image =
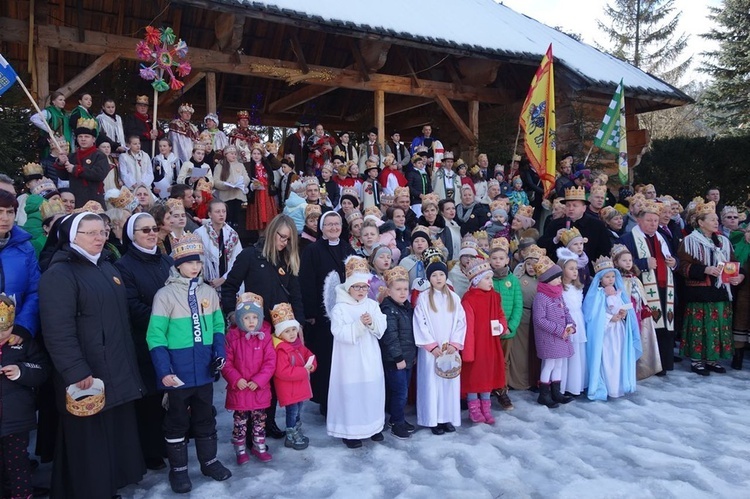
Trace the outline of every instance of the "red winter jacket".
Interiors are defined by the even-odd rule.
[[[313,353],[298,340],[299,347],[275,337],[273,341],[276,351],[276,371],[274,375],[274,384],[279,403],[282,407],[311,399],[312,395],[309,372],[304,367],[307,360]],[[313,371],[317,370],[317,358],[313,363]]]
[[[270,323],[264,322],[261,327],[263,339],[258,335],[251,335],[248,339],[245,332],[240,330],[236,325],[231,327],[226,337],[226,364],[222,371],[222,375],[228,383],[225,408],[229,410],[246,411],[264,409],[270,407],[271,401],[270,381],[273,376],[276,365],[276,353],[273,346],[271,328]],[[259,387],[254,391],[249,388],[242,390],[237,389],[237,382],[241,379],[255,382]]]

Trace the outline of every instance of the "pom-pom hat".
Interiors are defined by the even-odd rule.
[[[278,337],[282,333],[287,329],[294,327],[299,328],[300,324],[295,318],[292,307],[289,303],[277,303],[271,311],[271,318],[274,329],[274,335]]]
[[[444,260],[442,252],[437,248],[427,248],[422,255],[422,261],[425,267],[426,278],[429,280],[432,274],[436,271],[443,271],[447,277],[448,271],[447,265]]]
[[[201,261],[201,257],[203,256],[204,250],[201,238],[194,234],[187,234],[174,245],[171,255],[174,261],[174,266],[177,267],[184,263],[192,261]]]

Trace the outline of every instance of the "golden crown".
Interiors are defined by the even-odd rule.
[[[13,327],[15,319],[15,303],[13,299],[3,293],[4,294],[0,294],[0,330],[4,331]]]
[[[239,309],[243,303],[251,303],[257,306],[262,309],[263,307],[263,299],[260,295],[250,292],[245,292],[237,297],[237,309]]]
[[[322,209],[320,205],[316,204],[307,204],[305,207],[305,219],[315,216],[319,217],[322,213]]]
[[[124,208],[131,204],[134,198],[133,194],[127,187],[123,186],[120,190],[119,196],[110,198],[109,201],[114,207],[120,208]]]
[[[302,178],[303,183],[304,182],[305,186],[310,185],[319,185],[319,181],[317,177],[313,176],[306,176]],[[354,192],[356,197],[356,189]]]
[[[66,212],[63,202],[57,199],[53,199],[48,201],[43,202],[40,208],[41,217],[43,221],[54,216],[59,214],[63,216]]]
[[[504,237],[492,238],[490,246],[491,251],[497,250],[497,249],[505,251],[507,253],[509,250],[510,244],[508,240]]]
[[[343,164],[338,166],[337,171],[338,175],[342,177],[346,177],[348,174],[349,168],[348,164]]]
[[[182,199],[170,198],[166,200],[166,205],[168,209],[170,212],[175,210],[179,211],[180,210],[184,210],[184,205]]]
[[[546,250],[542,248],[535,244],[533,244],[527,248],[525,252],[525,256],[524,260],[537,259],[537,260],[546,255]]]
[[[271,316],[272,323],[274,326],[281,323],[288,321],[292,321],[296,320],[294,314],[292,307],[289,303],[277,303],[270,312]]]
[[[611,206],[606,206],[601,209],[599,215],[602,220],[609,221],[617,215],[621,215],[618,210]]]
[[[43,167],[38,163],[33,162],[29,162],[24,165],[22,169],[23,175],[25,177],[29,177],[33,175],[37,175],[42,176],[44,173]]]
[[[73,210],[73,213],[79,213],[90,212],[95,214],[99,214],[104,213],[104,211],[100,203],[96,201],[90,200],[86,204],[79,208]]]
[[[624,253],[630,253],[630,250],[625,245],[621,244],[614,244],[610,253],[612,260],[614,260],[620,255]]]
[[[467,234],[462,238],[461,243],[461,247],[462,249],[467,248],[471,248],[476,249],[478,246],[478,242],[476,237],[472,234]]]
[[[341,196],[342,200],[344,196],[350,196],[358,200],[358,193],[356,189],[354,188],[349,187],[342,189],[341,194]]]
[[[391,269],[385,271],[384,276],[386,284],[389,285],[393,282],[401,280],[409,281],[409,276],[408,272],[404,267],[400,266],[396,266]]]
[[[194,113],[194,108],[188,103],[182,103],[178,108],[178,113],[188,112],[192,114]]]
[[[196,151],[206,151],[206,144],[202,142],[198,141],[195,141],[193,144],[193,149]]]
[[[480,167],[477,165],[475,165],[470,168],[469,173],[472,175],[476,175],[480,173]]]
[[[394,200],[396,200],[402,197],[410,197],[409,187],[396,187],[394,191]]]
[[[564,199],[566,202],[575,200],[586,201],[586,193],[584,187],[573,187],[567,188],[564,191],[565,194]]]
[[[704,216],[715,212],[715,204],[713,201],[709,201],[709,202],[697,204],[694,211],[694,216],[697,217]]]
[[[426,194],[421,195],[421,203],[423,208],[429,204],[433,204],[437,207],[439,203],[440,199],[438,195],[434,193],[430,193]]]
[[[200,178],[202,179],[199,179],[196,185],[196,190],[202,192],[211,192],[213,188],[213,183],[204,178]]]
[[[381,205],[388,207],[388,206],[392,206],[395,201],[395,195],[391,195],[383,194],[380,199],[381,203]]]
[[[368,263],[366,259],[358,256],[351,256],[346,259],[345,264],[346,277],[348,278],[356,274],[370,274],[370,271]]]
[[[632,204],[639,201],[641,202],[645,201],[645,196],[640,193],[636,193],[625,199]]]
[[[532,206],[528,205],[520,205],[516,213],[516,216],[520,216],[528,218],[533,218],[533,215],[534,209]]]
[[[593,185],[590,190],[591,195],[595,195],[596,194],[601,195],[606,197],[607,192],[607,188],[606,185]]]
[[[91,118],[79,118],[76,125],[76,128],[82,128],[87,129],[92,131],[97,129],[98,125],[95,119]]]
[[[363,217],[362,213],[358,210],[354,210],[346,216],[346,222],[351,225],[352,222],[358,219],[362,219]]]
[[[55,191],[56,187],[53,181],[45,177],[43,177],[38,184],[31,189],[31,193],[40,195],[43,193],[50,191]]]
[[[90,389],[83,391],[88,392],[86,396],[82,397],[78,400],[71,395],[71,391],[75,394],[79,392],[72,384],[66,391],[66,408],[69,413],[75,416],[84,417],[94,415],[101,411],[104,407],[106,399],[105,396],[105,388],[104,384],[100,379],[94,378],[94,383]]]
[[[246,110],[241,110],[237,112],[237,120],[243,119],[249,119],[250,117],[250,115],[248,111]]]
[[[560,241],[564,246],[568,246],[568,244],[577,238],[583,237],[578,228],[572,227],[571,229],[566,229],[561,233],[559,237]],[[586,240],[584,237],[584,243]]]
[[[431,239],[429,235],[430,231],[428,227],[422,225],[419,225],[415,226],[411,234],[413,239],[417,233],[420,232],[427,234],[429,239]]]
[[[142,104],[149,105],[149,96],[147,95],[137,95],[136,98],[136,104]]]
[[[480,231],[475,231],[473,234],[474,238],[478,240],[483,239],[489,239],[488,233],[484,230],[478,230]]]
[[[377,206],[370,206],[364,210],[364,215],[365,217],[369,215],[376,216],[379,220],[382,216],[382,213],[379,207]]]
[[[425,267],[432,263],[443,262],[444,264],[444,257],[442,252],[439,248],[431,247],[426,249],[425,249],[422,255],[422,261]]]
[[[603,270],[610,269],[614,269],[614,265],[612,259],[606,256],[602,256],[596,260],[593,265],[595,274]]]
[[[509,204],[507,198],[501,198],[499,199],[493,200],[490,204],[490,211],[493,212],[496,210],[501,209],[506,211],[507,213]]]
[[[466,270],[465,269],[465,274],[470,280],[486,272],[490,271],[491,273],[492,269],[490,265],[486,260],[479,258],[473,258],[469,263]]]
[[[649,213],[659,215],[661,210],[658,203],[652,200],[645,200],[642,205],[641,213]]]
[[[193,234],[185,234],[173,247],[171,256],[175,260],[181,259],[188,256],[197,255],[202,256],[204,251],[203,245],[200,236]]]
[[[552,267],[555,263],[551,259],[545,255],[542,255],[537,262],[533,265],[536,275],[539,277]]]

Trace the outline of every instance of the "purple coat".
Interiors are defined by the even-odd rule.
[[[562,297],[554,298],[540,292],[534,296],[532,316],[537,356],[542,359],[570,358],[574,352],[573,346],[569,338],[564,339],[563,335],[567,324],[575,324]]]
[[[271,325],[265,321],[261,328],[263,339],[257,335],[253,335],[248,338],[237,326],[232,326],[226,336],[226,364],[221,373],[227,382],[226,410],[246,411],[270,408],[271,400],[270,382],[274,374],[276,366],[276,353],[272,342]],[[259,387],[254,391],[247,388],[241,391],[237,387],[237,382],[241,379],[255,382]]]

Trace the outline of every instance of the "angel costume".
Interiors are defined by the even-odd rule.
[[[331,312],[331,332],[334,338],[328,399],[328,411],[326,421],[327,431],[330,436],[348,439],[363,439],[368,438],[382,431],[384,426],[385,410],[385,381],[379,342],[386,328],[386,317],[381,311],[376,301],[366,298],[358,302],[347,292],[343,283],[335,287],[336,303]],[[372,325],[368,327],[362,324],[360,316],[368,312],[372,319]]]
[[[636,316],[631,305],[627,311],[625,319],[612,322],[612,317],[630,301],[625,292],[622,278],[618,270],[607,268],[598,272],[594,278],[584,300],[583,309],[588,337],[587,350],[589,376],[588,387],[588,398],[592,400],[606,400],[608,396],[615,398],[636,391],[636,362],[642,353],[641,341]],[[615,272],[615,288],[618,292],[609,298],[600,284],[601,277],[610,272]]]
[[[579,395],[584,392],[588,384],[587,374],[586,327],[582,309],[583,297],[583,290],[573,285],[564,286],[562,297],[576,326],[576,333],[570,336],[574,352],[572,357],[563,360],[561,383],[561,393],[569,392],[574,395]]]
[[[435,371],[436,358],[430,351],[435,347],[449,343],[461,351],[466,337],[466,316],[459,297],[451,291],[447,293],[433,292],[434,311],[430,305],[430,291],[419,294],[414,312],[413,324],[415,343],[419,347],[417,357],[417,422],[420,426],[433,427],[443,423],[450,423],[457,427],[461,424],[460,398],[461,376],[451,379],[439,377]],[[449,311],[450,300],[452,301],[454,312]]]
[[[623,273],[623,280],[626,293],[630,298],[634,308],[636,317],[638,321],[642,348],[643,352],[636,365],[636,372],[637,380],[642,380],[662,371],[662,366],[656,332],[651,310],[645,298],[647,296],[643,284],[636,276],[627,273]]]

